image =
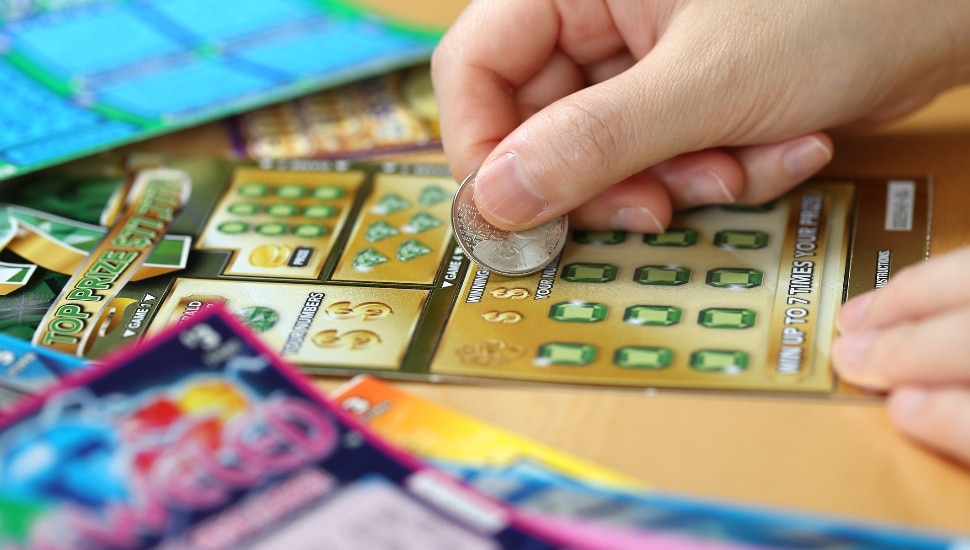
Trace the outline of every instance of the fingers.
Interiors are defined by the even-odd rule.
[[[901,432],[935,450],[952,457],[965,464],[970,465],[970,386],[965,385],[941,387],[905,386],[895,390],[890,397],[888,403],[890,414],[894,422]]]
[[[874,389],[891,391],[888,404],[893,421],[903,433],[933,449],[970,465],[970,338],[970,290],[964,289],[964,271],[970,263],[970,248],[964,248],[932,259],[924,263],[909,267],[896,274],[885,287],[854,298],[845,304],[839,314],[838,323],[841,334],[832,347],[832,363],[841,378],[854,384]]]
[[[847,332],[878,329],[902,322],[915,321],[953,308],[970,306],[970,289],[965,281],[965,272],[970,263],[970,246],[936,257],[924,263],[908,267],[895,275],[885,287],[859,296],[845,303],[839,313],[837,321],[840,331]]]
[[[786,138],[798,128],[822,123],[797,120],[779,127],[763,114],[785,94],[777,91],[763,92],[772,101],[759,101],[751,89],[739,94],[737,88],[764,73],[760,63],[741,65],[737,71],[718,71],[724,63],[733,63],[732,53],[719,47],[705,27],[719,27],[722,11],[694,13],[696,25],[673,24],[673,8],[625,6],[618,12],[599,2],[530,3],[498,0],[473,3],[444,37],[431,62],[439,101],[443,142],[456,178],[478,169],[475,203],[485,218],[506,230],[523,230],[571,210],[601,194],[606,188],[665,160],[653,170],[668,187],[675,209],[719,202],[763,202],[783,192],[823,166],[831,157],[831,142],[821,132],[793,140]],[[773,144],[732,149],[733,163],[710,145],[771,142],[779,137],[786,139]],[[742,27],[735,32],[750,36]]]
[[[899,384],[922,383],[970,382],[970,340],[966,336],[970,331],[970,289],[966,289],[964,273],[970,262],[970,247],[954,251],[900,271],[882,288],[854,298],[844,305],[837,319],[841,334],[832,347],[832,362],[839,374],[849,382],[878,389],[887,389]]]
[[[736,197],[737,202],[745,204],[760,204],[776,198],[817,173],[831,161],[833,156],[833,144],[830,137],[822,132],[814,132],[809,134],[770,144],[737,148],[734,153],[737,160],[744,169],[745,181],[743,192]]]
[[[914,383],[970,383],[970,337],[970,308],[963,307],[932,316],[916,322],[904,322],[879,329],[856,331],[842,334],[833,344],[832,353],[833,365],[842,378],[852,383],[869,388],[884,390],[901,384]]]
[[[668,224],[673,212],[705,205],[739,202],[757,204],[772,199],[821,169],[831,158],[831,141],[824,133],[815,133],[774,144],[732,149],[711,149],[680,155],[628,178],[578,207],[569,214],[573,227],[595,230],[613,229],[651,233],[662,231]],[[813,157],[790,161],[792,154]],[[792,169],[794,162],[802,162],[796,169]]]
[[[650,167],[668,186],[676,209],[714,202],[763,202],[781,194],[821,169],[832,157],[832,141],[820,131],[755,146],[745,146],[730,150],[735,167],[718,158],[709,145],[730,142],[748,117],[732,113],[759,108],[724,105],[717,106],[710,100],[710,88],[729,85],[701,68],[678,63],[683,53],[660,44],[629,70],[598,84],[584,88],[552,103],[521,124],[486,157],[478,174],[476,204],[485,218],[504,229],[524,230],[572,209],[602,193],[608,186]]]
[[[833,148],[831,140],[825,133],[817,132],[775,143],[727,149],[710,149],[681,155],[653,166],[649,170],[661,179],[670,194],[676,211],[711,204],[720,204],[737,202],[745,204],[760,204],[773,199],[794,187],[819,171],[832,160]]]
[[[477,169],[488,153],[533,111],[581,87],[588,75],[600,74],[608,76],[618,71],[624,62],[629,63],[631,57],[622,55],[623,43],[604,4],[600,2],[576,2],[561,14],[555,2],[521,2],[517,0],[491,0],[471,3],[442,38],[432,57],[432,76],[438,104],[443,144],[453,173],[459,178]],[[560,53],[560,43],[569,39],[569,50]],[[597,67],[595,61],[604,60],[604,67]]]
[[[445,36],[431,60],[444,146],[456,178],[478,169],[476,205],[488,220],[508,230],[528,229],[596,197],[614,183],[674,157],[717,147],[731,147],[747,181],[736,195],[734,181],[720,172],[677,167],[660,178],[672,188],[675,207],[713,200],[697,190],[708,189],[744,203],[764,202],[806,178],[831,159],[831,142],[818,129],[908,112],[953,82],[953,67],[938,60],[941,43],[948,48],[946,33],[925,33],[920,28],[951,27],[953,18],[943,10],[929,10],[900,1],[891,11],[862,4],[834,13],[830,3],[779,2],[615,3],[589,1],[523,2],[516,0],[474,1]],[[904,35],[872,33],[877,28],[903,28]],[[706,174],[708,183],[694,181]]]
[[[663,106],[643,101],[644,86],[656,86],[636,80],[628,71],[608,81],[586,88],[555,102],[526,121],[496,147],[478,172],[475,201],[483,216],[494,224],[509,230],[523,230],[569,211],[598,195],[610,186],[660,161],[683,152],[683,145],[660,139],[672,115],[663,113]],[[643,129],[644,121],[655,121],[648,136]]]
[[[723,149],[708,149],[701,151],[683,154],[650,167],[648,171],[661,181],[669,194],[675,210],[681,210],[709,204],[728,204],[736,201],[736,197],[742,194],[745,182],[744,168],[740,164],[735,156]]]
[[[517,89],[516,96],[519,120],[526,120],[551,102],[559,98],[574,92],[585,85],[586,80],[580,67],[576,66],[574,62],[557,50],[552,53],[544,66],[536,71],[530,80]]]
[[[573,210],[570,214],[570,226],[592,230],[623,230],[646,233],[660,233],[669,225],[673,210],[668,192],[661,181],[648,172],[641,172],[607,189],[594,199]]]
[[[432,77],[438,102],[442,136],[453,173],[460,178],[474,170],[489,151],[520,123],[515,95],[515,89],[544,67],[555,47],[557,24],[554,13],[544,7],[545,3],[497,2],[472,2],[443,36],[432,57]],[[521,32],[523,27],[530,28],[530,33]],[[508,51],[516,51],[516,56],[508,55]]]

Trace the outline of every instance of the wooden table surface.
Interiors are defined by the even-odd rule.
[[[470,386],[412,383],[395,384],[409,392],[634,477],[655,488],[687,494],[970,533],[970,471],[913,445],[895,432],[880,401],[871,399],[774,397],[681,392],[648,393],[628,390],[506,386]],[[875,130],[837,133],[835,158],[823,174],[849,177],[931,175],[934,186],[931,256],[970,243],[970,90],[969,86],[948,93],[922,111],[898,123]],[[411,0],[407,3],[369,0],[363,3],[415,23],[444,27],[458,15],[465,1]],[[196,152],[223,148],[226,141],[222,125],[216,123],[138,144],[131,149]],[[335,388],[342,380],[320,379],[321,389]]]

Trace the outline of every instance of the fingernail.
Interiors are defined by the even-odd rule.
[[[830,162],[833,152],[818,139],[814,137],[807,137],[798,142],[785,152],[783,159],[785,167],[792,176],[799,180],[809,178]]]
[[[866,365],[864,360],[875,336],[874,332],[864,332],[844,335],[837,338],[833,344],[832,351],[833,363],[841,375],[854,383],[874,387],[873,380],[869,380],[871,373],[866,372]]]
[[[543,211],[548,205],[546,201],[536,193],[534,188],[521,173],[518,160],[515,154],[507,153],[481,166],[476,176],[474,199],[477,207],[489,214],[493,218],[511,225],[520,225],[528,223]]]
[[[616,212],[611,219],[611,224],[614,229],[645,233],[660,233],[664,231],[664,227],[648,208],[641,207],[625,207]]]
[[[836,325],[837,329],[840,333],[853,330],[864,325],[865,314],[874,296],[874,292],[867,292],[848,300],[841,308],[836,318]]]
[[[894,420],[899,423],[903,423],[917,413],[919,409],[923,406],[928,396],[927,391],[921,388],[911,387],[904,387],[893,391],[889,399],[889,406],[890,414]]]
[[[735,203],[735,198],[731,193],[722,179],[714,171],[706,171],[695,175],[688,182],[686,191],[691,204],[701,205],[704,204]]]

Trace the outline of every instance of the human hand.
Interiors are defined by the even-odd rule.
[[[970,466],[970,324],[970,291],[965,280],[970,263],[970,246],[899,271],[884,288],[855,297],[844,304],[837,318],[841,334],[834,343],[832,357],[835,368],[844,380],[868,388],[889,391],[888,407],[893,420],[901,431],[916,440],[965,464]]]
[[[478,168],[475,201],[485,218],[504,229],[523,230],[570,211],[573,224],[587,228],[658,232],[668,224],[673,211],[714,202],[761,203],[778,195],[817,172],[832,158],[833,146],[824,129],[855,122],[879,122],[898,117],[926,103],[939,92],[966,79],[970,62],[970,35],[961,27],[970,17],[970,2],[951,0],[933,2],[846,0],[682,0],[660,1],[630,0],[480,0],[473,2],[444,36],[431,61],[435,92],[438,99],[444,147],[454,174],[460,178]]]

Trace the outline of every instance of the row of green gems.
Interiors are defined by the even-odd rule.
[[[707,285],[719,288],[753,288],[762,285],[764,275],[761,271],[751,268],[717,268],[708,271],[705,281]],[[691,271],[688,267],[678,266],[648,265],[635,268],[633,280],[641,285],[672,286],[685,284],[690,281]],[[618,274],[618,267],[612,264],[592,263],[575,263],[564,266],[561,277],[565,281],[581,283],[604,283],[614,281]]]
[[[585,366],[595,361],[597,354],[597,347],[588,344],[554,342],[540,345],[535,363],[542,366]],[[700,372],[713,373],[736,374],[746,369],[749,363],[748,353],[736,350],[703,349],[691,353],[689,367]],[[675,354],[669,348],[644,346],[626,346],[615,350],[612,363],[621,368],[658,370],[671,366]]]
[[[254,202],[236,202],[228,207],[228,212],[234,215],[243,217],[252,216],[263,213],[270,216],[279,218],[299,216],[312,219],[325,219],[334,217],[338,211],[335,207],[327,205],[312,205],[301,208],[295,205],[287,203],[275,203],[264,206]]]
[[[411,203],[399,195],[390,193],[383,196],[376,202],[372,208],[373,212],[383,215],[388,215],[411,207]],[[418,202],[425,207],[430,207],[447,200],[451,200],[451,195],[439,187],[435,186],[427,186],[419,193]]]
[[[358,252],[355,256],[353,262],[353,267],[358,270],[365,271],[369,270],[378,265],[390,261],[385,255],[373,248],[368,247]],[[400,261],[405,262],[431,253],[432,249],[418,241],[414,239],[410,239],[400,244],[396,252],[395,257]]]
[[[641,326],[668,326],[678,324],[681,320],[683,312],[679,307],[656,305],[633,305],[625,309],[623,319],[625,323]],[[558,303],[551,306],[548,317],[553,320],[561,322],[586,323],[593,323],[605,320],[608,312],[608,306],[600,303],[571,301]],[[754,325],[757,315],[755,311],[742,308],[714,308],[706,308],[699,313],[697,322],[704,327],[738,329],[748,328]]]
[[[402,232],[406,233],[417,234],[443,225],[441,221],[426,213],[420,212],[411,217],[407,224],[399,228],[396,228],[385,221],[381,220],[376,221],[370,224],[365,231],[365,239],[369,242],[377,242],[390,237],[396,236]]]
[[[769,233],[757,230],[725,230],[717,232],[714,236],[713,243],[719,247],[733,250],[758,249],[766,247],[769,241]],[[661,247],[688,247],[697,244],[700,235],[696,230],[688,228],[670,228],[662,234],[643,234],[643,241],[646,245]],[[594,244],[613,245],[625,242],[628,233],[621,231],[604,231],[598,232],[578,231],[573,233],[573,241],[582,244]]]
[[[369,270],[378,265],[390,261],[385,255],[373,248],[365,248],[356,254],[353,261],[353,267],[358,270],[365,271]],[[402,262],[411,260],[418,257],[431,253],[432,250],[428,247],[417,241],[412,239],[404,242],[398,247],[395,257]]]
[[[315,224],[304,224],[290,225],[279,222],[271,222],[257,225],[253,227],[246,223],[241,221],[231,221],[220,224],[217,228],[221,233],[229,235],[239,235],[251,231],[262,236],[269,237],[275,237],[290,234],[303,238],[315,238],[325,235],[328,231],[326,226]]]
[[[237,194],[242,197],[253,199],[269,197],[276,197],[289,200],[302,198],[308,196],[318,200],[335,200],[341,198],[344,193],[343,189],[335,185],[309,186],[294,183],[277,186],[256,182],[248,182],[237,186]]]

